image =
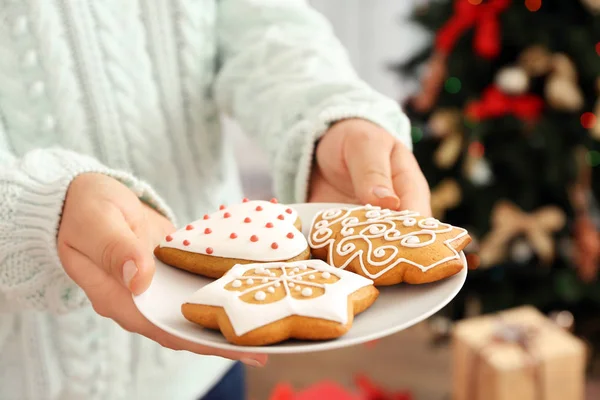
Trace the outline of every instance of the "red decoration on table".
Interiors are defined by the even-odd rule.
[[[210,228],[205,228],[204,232],[205,234],[209,234],[213,232],[212,231]]]
[[[501,47],[501,42],[499,18],[499,14],[509,7],[511,0],[490,0],[484,3],[474,4],[468,0],[455,0],[454,5],[454,14],[450,20],[438,31],[435,43],[435,48],[445,54],[450,53],[461,36],[470,28],[474,28],[474,40],[473,47],[476,54],[484,58],[493,59],[499,55]]]
[[[291,232],[289,232],[286,236],[288,237],[286,238],[292,239],[294,238],[294,234]]]
[[[252,242],[256,242],[258,241],[258,237],[256,235],[252,235],[250,239]]]
[[[277,249],[278,248],[278,244],[275,242],[274,241],[271,245],[272,250],[273,249]]]
[[[220,205],[219,210],[224,210],[225,209],[225,205]]]
[[[206,248],[206,253],[209,255],[213,253],[213,249],[211,247],[207,247],[209,248]]]
[[[281,384],[277,385],[268,400],[369,400],[353,394],[345,389],[337,383],[329,381],[322,381],[302,391],[294,392],[294,389],[288,384]]]
[[[280,214],[277,218],[280,220],[284,220],[284,216]]]
[[[171,235],[167,235],[165,238],[165,239],[167,242],[171,242],[173,239]]]
[[[183,243],[184,246],[189,246],[190,242],[188,240],[184,240]]]
[[[225,212],[223,216],[224,218],[228,218],[232,216],[231,215],[229,212]]]
[[[256,211],[262,211],[263,209],[260,205],[256,207]]]
[[[252,220],[248,217],[247,216],[244,220],[245,223],[250,223],[251,221]]]
[[[375,384],[365,375],[360,374],[355,377],[355,384],[359,387],[362,399],[369,400],[413,400],[413,397],[410,391],[392,392],[386,391]]]
[[[272,198],[270,201],[271,203],[276,204],[278,203],[278,200],[276,198]]]
[[[233,233],[230,234],[230,238],[233,239],[237,238],[238,237],[237,234],[233,232]]]
[[[206,220],[210,218],[208,214],[205,214],[203,217],[204,220]]]
[[[273,228],[274,224],[273,226],[273,223],[269,222],[265,224],[266,228]]]
[[[539,96],[528,94],[514,96],[510,96],[502,92],[496,86],[492,85],[485,89],[481,100],[473,102],[467,105],[465,113],[469,117],[476,120],[482,120],[500,117],[507,115],[512,114],[521,119],[530,121],[538,119],[545,103]]]
[[[187,225],[186,228],[186,230],[191,230],[195,228],[191,225]]]
[[[244,203],[249,201],[249,199],[247,198],[243,198],[242,201]]]

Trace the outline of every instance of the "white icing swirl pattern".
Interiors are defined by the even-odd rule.
[[[328,246],[328,260],[343,270],[358,256],[363,274],[372,279],[377,279],[401,263],[407,263],[419,268],[423,272],[449,261],[462,259],[459,253],[449,244],[466,235],[468,231],[441,222],[433,218],[420,218],[420,213],[408,210],[394,211],[367,205],[354,208],[344,208],[324,210],[316,215],[313,221],[313,228],[309,236],[308,241],[312,249],[319,249]],[[454,229],[459,230],[459,234],[443,242],[451,252],[451,255],[438,260],[433,260],[430,264],[422,265],[403,257],[399,257],[400,247],[413,248],[422,248],[433,245],[437,240],[439,234],[450,233]],[[356,251],[357,245],[361,241],[367,244],[367,250],[364,255],[362,250]],[[361,221],[353,212],[363,210],[367,221]],[[386,243],[377,246],[373,243],[373,239],[383,239]],[[341,225],[340,233],[341,237],[336,238],[334,228]],[[334,260],[351,255],[341,265]],[[366,268],[365,264],[375,268],[377,272],[371,272]]]

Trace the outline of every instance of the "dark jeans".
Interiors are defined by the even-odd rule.
[[[245,400],[246,398],[245,371],[244,366],[238,362],[226,374],[201,400]]]

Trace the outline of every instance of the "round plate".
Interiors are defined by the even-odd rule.
[[[134,297],[134,301],[141,313],[155,325],[175,336],[200,344],[216,348],[251,352],[275,354],[282,353],[301,353],[328,350],[360,344],[384,337],[405,329],[431,316],[451,301],[458,294],[464,283],[467,275],[466,260],[462,254],[465,266],[458,274],[438,282],[420,285],[412,285],[402,284],[380,288],[380,296],[371,307],[356,317],[350,330],[347,334],[335,340],[319,341],[288,341],[273,345],[257,347],[246,347],[233,345],[227,342],[219,332],[203,328],[186,320],[181,313],[180,308],[190,295],[211,281],[210,279],[188,273],[164,264],[156,259],[156,272],[150,288],[144,294]],[[344,206],[349,206],[342,204],[311,203],[289,205],[297,210],[303,223],[303,232],[306,236],[314,215],[322,209]]]

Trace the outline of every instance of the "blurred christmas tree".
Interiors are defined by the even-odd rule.
[[[465,298],[477,298],[485,313],[527,303],[544,310],[567,309],[584,320],[588,312],[600,311],[600,285],[597,279],[600,251],[599,221],[596,201],[600,198],[600,71],[600,0],[441,0],[429,2],[417,10],[414,18],[435,35],[431,46],[397,69],[399,73],[415,77],[421,81],[421,90],[403,105],[413,121],[413,138],[416,155],[432,188],[432,205],[436,217],[469,229],[475,239],[472,250],[481,267],[471,275],[462,296],[454,302],[454,318],[463,317]]]

